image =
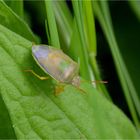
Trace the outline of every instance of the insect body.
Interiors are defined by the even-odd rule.
[[[60,50],[46,45],[33,45],[32,50],[32,54],[34,58],[37,63],[44,71],[44,72],[48,74],[56,80],[62,83],[71,84],[75,86],[79,86],[80,84],[80,79],[78,75],[79,71],[79,65],[69,57]]]

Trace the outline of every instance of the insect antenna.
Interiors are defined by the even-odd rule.
[[[105,80],[106,81],[102,80],[94,80],[92,81],[82,80],[81,83],[88,82],[86,83],[99,84],[107,84],[109,82]]]

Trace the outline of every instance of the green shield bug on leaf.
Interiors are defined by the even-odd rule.
[[[79,65],[68,56],[61,50],[47,45],[43,45],[41,44],[39,45],[33,45],[32,48],[32,55],[37,64],[41,67],[44,72],[48,74],[54,79],[60,83],[64,84],[70,84],[76,87],[81,91],[85,93],[85,91],[80,88],[79,88],[81,81],[79,75]],[[46,77],[42,77],[37,74],[32,70],[26,70],[27,72],[31,72],[40,79],[43,80],[49,79]],[[58,94],[57,92],[61,92],[62,87],[60,88],[59,84],[57,87],[56,94]],[[98,81],[96,82],[106,83],[106,81]]]
[[[78,74],[79,72],[79,65],[68,56],[61,50],[47,45],[42,45],[42,44],[40,45],[33,45],[32,48],[32,55],[37,64],[41,67],[44,72],[48,74],[54,79],[60,83],[65,84],[70,84],[74,86],[79,88],[80,82],[80,78]],[[43,80],[47,79],[47,77],[42,77],[38,75],[32,70],[27,70],[25,71],[31,72],[40,79]]]

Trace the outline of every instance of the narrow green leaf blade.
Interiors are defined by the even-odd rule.
[[[54,1],[53,4],[54,13],[55,15],[58,29],[59,37],[61,45],[61,49],[62,47],[64,51],[67,52],[68,52],[68,50],[70,46],[71,37],[72,31],[73,19],[72,14],[71,14],[67,4],[66,5],[66,1]]]
[[[129,0],[129,3],[132,9],[136,15],[139,20],[140,20],[140,1],[135,1]]]
[[[83,1],[84,16],[82,17],[84,17],[85,31],[87,43],[88,44],[87,47],[90,54],[91,56],[91,54],[95,57],[97,53],[96,38],[96,34],[95,27],[94,18],[92,6],[92,2],[90,1]]]
[[[78,31],[76,22],[74,20],[73,26],[71,38],[69,49],[67,53],[76,61],[79,63],[80,67],[80,75],[86,79],[89,79],[90,75],[89,77],[89,71],[87,59],[84,57],[84,53],[82,47],[82,43],[80,38],[79,31]]]
[[[85,37],[84,29],[83,18],[82,13],[83,15],[82,8],[82,1],[72,1],[73,8],[74,10],[76,25],[76,27],[78,31],[77,34],[78,32],[77,36],[78,35],[80,40],[81,46],[78,47],[82,48],[80,50],[82,51],[82,55],[81,58],[82,56],[84,60],[85,58],[85,64],[84,68],[80,68],[84,70],[81,70],[83,74],[84,75],[82,75],[85,79],[90,80],[92,79],[90,73],[89,61],[88,56],[87,48],[86,47],[87,43]],[[74,29],[73,32],[75,32]],[[75,39],[77,39],[76,37]],[[81,60],[80,61],[81,63]]]
[[[47,25],[45,26],[49,28],[45,30],[48,31],[49,31],[50,34],[51,44],[53,47],[60,48],[59,38],[56,24],[55,17],[53,9],[52,1],[45,1],[46,10],[47,14],[47,22],[45,23],[48,23],[48,27]]]
[[[83,17],[85,38],[87,45],[86,45],[88,53],[88,55],[91,66],[95,80],[100,81],[100,80],[102,81],[101,75],[98,65],[96,58],[97,54],[96,37],[96,32],[95,28],[94,15],[92,4],[92,1],[88,0],[90,1],[83,1]],[[97,89],[102,93],[109,99],[111,100],[111,99],[108,92],[106,88],[103,84],[96,84]]]
[[[32,69],[41,75],[44,74],[34,61],[31,55],[31,49],[32,43],[7,29],[0,25],[0,56],[4,59],[0,59],[0,89],[2,97],[6,105],[10,115],[16,135],[18,139],[89,139],[110,138],[114,139],[127,138],[131,139],[138,138],[137,132],[132,124],[124,114],[120,110],[107,100],[96,90],[91,85],[87,83],[83,83],[80,87],[85,90],[88,94],[82,94],[78,89],[71,86],[66,86],[63,92],[58,96],[54,96],[54,91],[53,86],[51,80],[45,81],[41,81],[29,73],[25,73],[24,70],[28,69]]]

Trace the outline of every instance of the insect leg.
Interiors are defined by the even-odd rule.
[[[75,86],[78,90],[85,94],[86,92],[87,94],[87,92],[78,86]]]
[[[60,93],[64,91],[64,87],[65,85],[63,83],[59,82],[55,85],[55,95],[58,96],[60,94],[62,94]]]
[[[40,76],[37,74],[32,70],[23,70],[26,72],[30,72],[35,76],[41,80],[46,80],[50,78],[48,77]]]

